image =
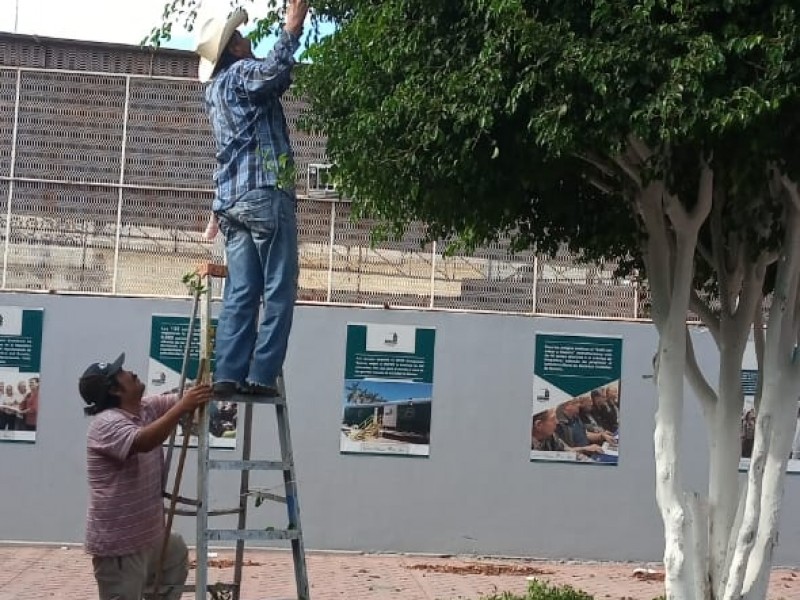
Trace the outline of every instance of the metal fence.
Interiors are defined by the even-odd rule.
[[[7,204],[0,214],[3,254],[1,286],[6,290],[41,290],[127,295],[180,296],[186,294],[180,277],[200,262],[224,260],[221,239],[211,243],[202,238],[213,194],[210,185],[215,152],[203,106],[201,86],[193,77],[197,63],[190,53],[171,51],[154,52],[133,47],[0,35],[0,196]],[[413,226],[400,241],[371,246],[371,223],[350,219],[350,205],[332,196],[315,174],[325,162],[325,139],[299,131],[296,123],[306,104],[290,95],[285,102],[298,168],[298,215],[301,269],[299,298],[306,301],[627,318],[647,317],[647,303],[636,284],[615,279],[612,266],[579,266],[567,253],[552,260],[526,253],[510,254],[503,242],[467,255],[445,256],[437,243],[422,245],[422,225]]]

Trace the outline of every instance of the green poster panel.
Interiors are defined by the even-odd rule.
[[[551,460],[615,465],[618,461],[620,430],[620,390],[622,362],[622,338],[587,335],[536,333],[535,338],[533,397],[531,419],[531,460]]]
[[[39,393],[44,309],[10,306],[0,306],[0,441],[15,442],[36,442],[39,406]]]
[[[151,332],[147,387],[147,394],[173,393],[178,390],[189,327],[189,317],[169,315],[153,315],[151,321]],[[210,429],[211,435],[210,446],[214,448],[236,448],[238,404],[224,401],[210,403]],[[187,375],[189,382],[193,381],[197,374],[199,363],[200,341],[200,322],[198,318],[195,325],[190,346]],[[190,445],[196,446],[197,439],[193,435],[190,439]],[[218,322],[214,318],[212,325],[214,331]],[[181,443],[180,434],[176,443]]]
[[[340,431],[340,449],[342,453],[365,454],[386,454],[428,457],[430,452],[430,434],[436,329],[405,325],[369,324],[348,324],[345,357],[344,387],[342,396],[343,414]]]

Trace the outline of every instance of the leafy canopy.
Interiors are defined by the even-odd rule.
[[[337,20],[338,31],[309,49],[310,64],[300,72],[300,82],[311,103],[310,125],[328,135],[328,151],[344,191],[355,198],[360,214],[379,218],[399,229],[412,220],[426,221],[432,238],[453,238],[473,245],[510,232],[519,248],[534,244],[545,252],[564,242],[589,258],[636,256],[642,230],[629,201],[636,192],[618,170],[605,167],[611,158],[625,154],[633,137],[653,151],[644,168],[644,178],[662,178],[691,209],[702,159],[710,160],[720,183],[745,205],[727,204],[731,227],[750,226],[759,241],[769,232],[751,225],[769,202],[752,204],[753,197],[766,197],[769,165],[797,174],[799,52],[800,25],[793,1],[709,0],[544,0],[337,0],[313,8]]]

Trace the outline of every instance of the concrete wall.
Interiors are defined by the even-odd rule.
[[[657,337],[648,324],[490,315],[305,306],[298,307],[286,372],[304,528],[308,548],[380,551],[467,552],[561,558],[659,560],[662,549],[662,529],[655,502],[652,434],[656,395],[649,375]],[[122,349],[128,353],[128,367],[142,374],[146,372],[151,314],[189,314],[188,301],[19,294],[3,294],[2,304],[45,308],[39,429],[36,444],[0,443],[0,540],[81,542],[87,498],[84,469],[86,420],[76,388],[77,377],[90,361],[115,357]],[[339,442],[346,328],[347,322],[375,322],[432,326],[437,328],[430,458],[340,455]],[[534,331],[623,335],[622,434],[619,466],[528,462],[534,337]],[[687,482],[700,490],[707,463],[706,438],[695,402],[688,401],[684,442]],[[800,493],[800,476],[788,477],[777,563],[800,564],[800,518],[793,508]],[[257,456],[277,454],[273,408],[256,406]],[[213,475],[212,503],[217,506],[235,506],[238,483],[233,473]],[[285,523],[281,506],[254,508],[252,523],[279,527]],[[708,365],[714,364],[709,337],[700,332],[699,354]],[[193,519],[178,518],[177,529],[193,541]],[[194,453],[182,493],[194,496]],[[277,473],[274,479],[256,480],[264,487],[278,485]]]

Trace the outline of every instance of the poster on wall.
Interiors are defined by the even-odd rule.
[[[34,309],[11,306],[0,306],[0,441],[21,442],[36,442],[39,405],[40,364],[41,360],[43,324],[43,309]]]
[[[343,413],[340,434],[340,452],[345,453],[387,454],[429,457],[434,359],[435,329],[404,325],[368,324],[347,324],[347,335],[344,386],[342,395]]]
[[[530,461],[562,461],[617,465],[620,434],[620,403],[622,356],[622,339],[618,337],[606,337],[586,335],[536,333],[535,345]]]
[[[179,388],[185,345],[189,327],[189,317],[165,315],[152,315],[151,332],[146,394],[151,395],[177,392]],[[236,448],[237,414],[237,403],[224,401],[210,402],[210,448]],[[198,321],[195,326],[190,346],[187,384],[191,384],[196,376],[199,364],[200,326]],[[183,432],[179,426],[176,444],[181,444]],[[197,445],[196,435],[192,435],[189,442],[192,447]],[[211,324],[216,328],[216,319]]]
[[[758,388],[759,373],[754,343],[751,339],[746,346],[743,358],[743,366],[741,372],[741,380],[744,396],[744,402],[741,421],[741,448],[739,469],[745,471],[749,469],[754,443],[756,415],[755,400]],[[787,467],[787,473],[800,473],[800,403],[798,401],[795,431]]]

